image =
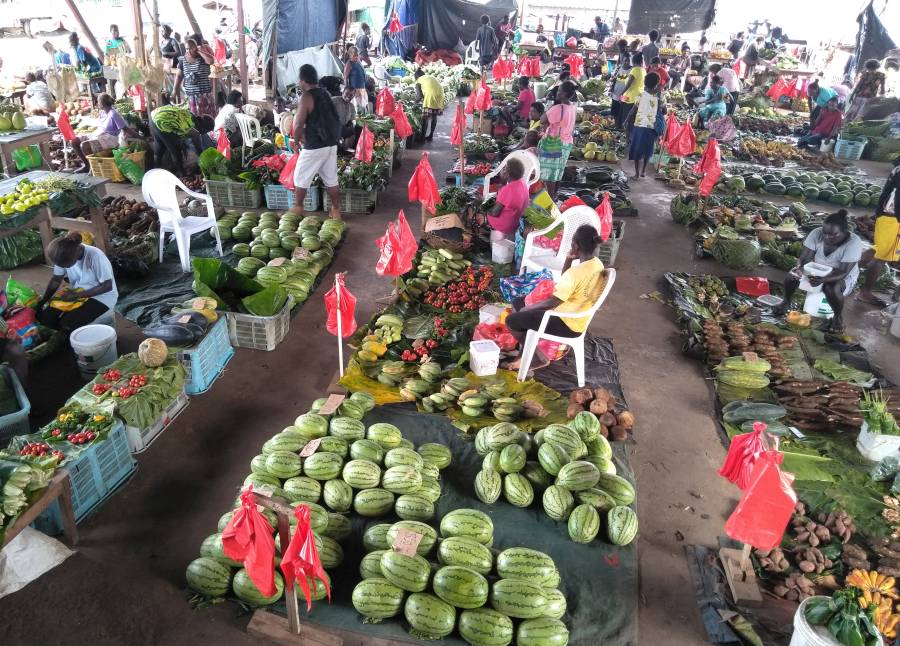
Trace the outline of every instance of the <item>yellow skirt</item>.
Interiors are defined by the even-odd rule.
[[[900,255],[898,255],[898,235],[900,235],[900,223],[896,217],[883,215],[876,218],[874,230],[874,241],[875,259],[887,262],[894,262],[900,259]]]

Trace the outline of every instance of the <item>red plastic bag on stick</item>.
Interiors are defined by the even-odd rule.
[[[378,116],[385,117],[393,115],[396,105],[395,99],[391,91],[388,87],[383,87],[376,96],[375,111]]]
[[[531,65],[530,61],[530,57],[519,57],[517,72],[518,71],[519,75],[524,75],[526,76],[530,75]]]
[[[696,137],[691,124],[689,121],[685,121],[679,128],[677,133],[670,147],[669,151],[673,156],[682,157],[692,154],[696,146]]]
[[[307,609],[309,613],[312,604],[310,587],[309,582],[321,581],[325,589],[330,602],[330,586],[319,556],[311,526],[311,515],[309,507],[302,503],[293,510],[298,522],[287,549],[282,556],[281,569],[284,574],[285,592],[290,593],[296,580],[307,601]]]
[[[472,89],[469,95],[466,100],[465,107],[465,114],[474,114],[474,112],[477,108],[477,97],[481,84],[479,80],[476,85]]]
[[[563,62],[569,65],[572,80],[573,79],[577,79],[581,77],[583,73],[584,63],[583,57],[577,54],[570,54]]]
[[[457,146],[461,145],[467,128],[466,119],[462,106],[458,103],[457,105],[450,137],[450,141],[452,145]]]
[[[411,269],[413,259],[418,249],[418,241],[405,217],[403,210],[399,210],[396,227],[396,231],[400,240],[401,258],[400,265],[403,270],[400,274],[405,273]]]
[[[227,159],[231,160],[231,151],[230,142],[224,128],[219,128],[216,132],[217,151]]]
[[[666,129],[662,145],[672,155],[671,149],[674,142],[677,138],[681,128],[682,127],[675,116],[674,111],[670,110],[667,114],[666,121]]]
[[[777,102],[780,97],[787,92],[787,84],[781,76],[773,84],[766,93],[766,94],[770,99]]]
[[[698,191],[701,196],[706,197],[710,194],[721,173],[721,161],[720,150],[716,139],[710,138],[700,160],[695,168],[695,172],[703,175]]]
[[[515,337],[513,337],[506,325],[502,323],[481,323],[476,326],[473,335],[473,340],[492,340],[504,351],[508,351],[514,349],[517,344]]]
[[[492,104],[491,91],[489,86],[482,84],[479,88],[476,95],[476,103],[475,108],[481,111],[486,111],[492,108]]]
[[[374,134],[365,125],[357,141],[355,152],[355,158],[366,163],[372,162],[374,142]]]
[[[758,458],[766,449],[764,438],[766,427],[765,423],[755,422],[752,432],[734,436],[731,441],[725,461],[717,473],[737,486],[742,490],[746,489],[750,482],[751,473]]]
[[[294,178],[295,169],[299,159],[299,153],[294,153],[288,160],[279,174],[279,183],[286,188],[293,191],[295,189]]]
[[[781,471],[779,466],[783,460],[782,454],[775,450],[766,450],[759,456],[751,473],[750,482],[736,508],[725,524],[725,532],[731,538],[762,550],[771,550],[779,545],[797,502],[797,496],[792,487],[793,475]]]
[[[341,327],[341,336],[345,338],[353,335],[357,328],[355,317],[356,297],[346,289],[344,282],[344,273],[337,273],[335,277],[337,285],[332,287],[324,296],[327,314],[326,329],[330,334],[338,336],[337,322],[340,315]]]
[[[391,18],[388,29],[390,34],[396,34],[402,31],[403,27],[400,21],[399,16],[397,11],[394,11]]]
[[[509,78],[510,72],[508,65],[508,61],[504,58],[499,58],[493,63],[491,72],[492,76],[495,81],[503,80]]]
[[[215,49],[214,50],[214,63],[220,66],[224,66],[227,59],[227,54],[225,42],[221,39],[216,37],[214,40]]]
[[[60,105],[59,111],[57,117],[57,126],[65,141],[70,142],[76,139],[76,136],[70,122],[69,116],[63,105]]]
[[[426,210],[431,213],[435,213],[435,206],[442,202],[428,157],[428,152],[423,152],[422,156],[408,184],[408,199],[412,202],[418,201],[422,203]]]
[[[254,500],[251,485],[240,494],[241,505],[234,513],[231,519],[223,530],[222,535],[223,552],[230,558],[242,562],[252,582],[264,596],[273,596],[276,590],[274,579],[274,557],[275,549],[271,526],[265,518],[258,510]]]
[[[529,75],[533,77],[542,77],[541,68],[541,61],[539,57],[535,56],[536,57],[530,57],[530,66]]]
[[[413,134],[413,130],[404,111],[402,103],[397,102],[392,117],[395,133],[400,139],[405,139]]]
[[[604,242],[608,239],[612,232],[613,220],[613,210],[610,201],[609,192],[604,192],[601,202],[595,210],[599,216],[601,225],[600,232],[600,239]]]

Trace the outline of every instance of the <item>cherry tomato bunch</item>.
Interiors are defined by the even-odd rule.
[[[76,445],[85,444],[90,442],[97,438],[97,433],[90,431],[81,431],[74,434],[69,434],[66,439],[71,443]]]
[[[120,370],[116,369],[111,369],[106,371],[102,375],[102,379],[107,382],[116,382],[122,378],[122,374]]]
[[[136,374],[131,376],[129,380],[128,385],[133,388],[138,389],[146,385],[148,380],[146,376],[142,374]]]
[[[112,396],[115,397],[119,397],[123,399],[127,399],[139,393],[139,388],[131,386],[122,386],[113,391]]]
[[[19,455],[33,457],[45,457],[49,455],[58,458],[61,462],[65,460],[65,455],[60,451],[56,449],[52,449],[49,444],[42,442],[32,442],[25,444],[19,452]]]
[[[439,346],[440,340],[448,334],[448,330],[443,327],[444,319],[436,316],[433,320],[433,329],[432,336],[427,339],[417,339],[412,348],[404,350],[401,355],[402,361],[417,361],[421,358],[430,356],[431,352]]]
[[[111,385],[104,383],[96,383],[91,387],[91,391],[94,395],[101,396],[111,389]]]
[[[493,270],[487,266],[481,266],[477,268],[468,267],[459,278],[444,285],[430,289],[424,296],[425,303],[439,309],[444,309],[452,313],[477,310],[487,302],[485,295],[490,286],[493,279]]]

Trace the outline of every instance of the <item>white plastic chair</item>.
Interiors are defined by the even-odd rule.
[[[529,186],[539,179],[540,173],[539,161],[536,155],[526,150],[517,150],[508,154],[497,168],[485,176],[484,181],[483,199],[485,200],[496,193],[490,191],[490,182],[493,177],[498,176],[507,163],[511,159],[518,159],[524,164],[524,172],[523,177]]]
[[[157,210],[160,222],[159,241],[159,261],[163,260],[165,237],[170,232],[176,240],[183,272],[190,272],[190,240],[192,235],[211,230],[215,238],[219,255],[224,255],[216,221],[212,198],[208,195],[191,191],[171,173],[162,169],[153,169],[144,174],[142,185],[142,193],[145,202]],[[205,201],[207,215],[183,217],[176,189],[180,189],[193,198]]]
[[[234,115],[239,127],[245,149],[242,153],[242,163],[246,164],[246,148],[251,148],[256,141],[262,139],[261,125],[258,119],[242,113],[235,113]]]
[[[585,377],[584,340],[587,328],[577,337],[562,337],[550,334],[545,331],[551,316],[571,318],[586,318],[589,326],[592,319],[609,294],[616,279],[616,270],[609,267],[606,271],[607,280],[604,287],[596,302],[588,310],[577,313],[559,313],[553,310],[545,311],[538,330],[528,330],[522,351],[520,367],[516,379],[521,382],[525,380],[539,342],[542,339],[551,341],[570,346],[575,357],[578,383],[579,389],[585,386]]]
[[[465,50],[465,65],[479,65],[479,55],[477,45],[477,41],[473,40]]]
[[[564,262],[571,248],[572,240],[575,232],[581,225],[589,225],[594,227],[599,235],[601,228],[600,217],[594,210],[584,204],[568,208],[559,218],[546,228],[529,233],[526,239],[519,273],[548,269],[552,273],[554,281],[558,281],[562,273]],[[536,238],[553,230],[561,224],[563,225],[562,238],[558,252],[538,247],[535,243]]]

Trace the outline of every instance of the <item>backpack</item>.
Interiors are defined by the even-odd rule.
[[[315,113],[317,117],[314,126],[320,139],[328,145],[336,145],[340,138],[342,126],[336,110],[330,96],[326,91],[320,88],[316,88],[311,91],[315,106]]]

